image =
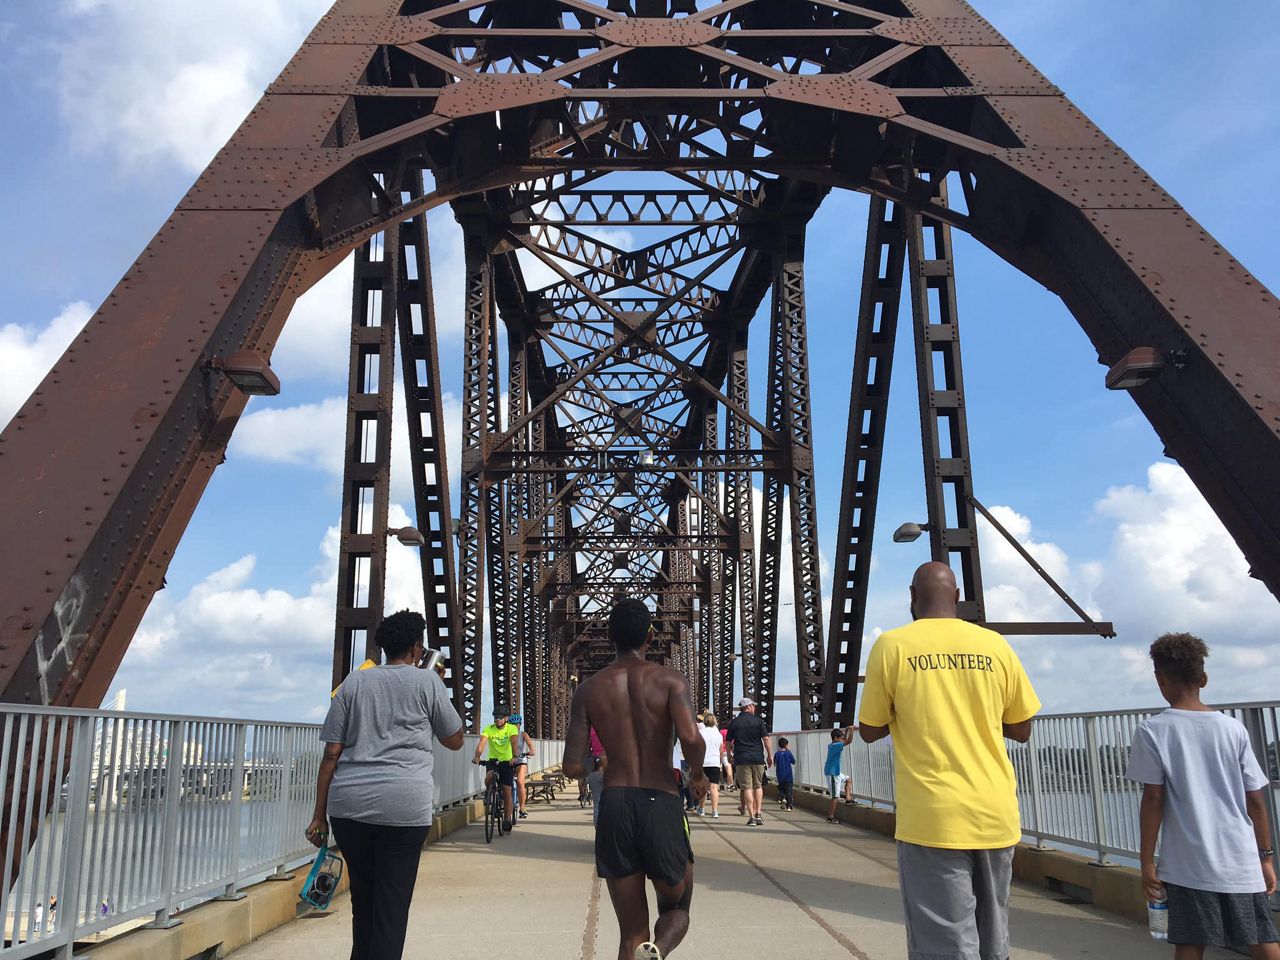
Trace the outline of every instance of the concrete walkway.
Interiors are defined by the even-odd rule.
[[[783,814],[766,808],[764,827],[747,828],[731,798],[720,820],[693,819],[696,889],[690,934],[675,956],[697,958],[745,954],[782,960],[853,957],[859,960],[902,960],[906,955],[893,843],[884,838],[799,811]],[[538,806],[513,834],[485,845],[482,826],[472,824],[424,852],[404,957],[479,960],[495,956],[494,935],[503,935],[501,952],[527,960],[613,960],[619,939],[606,889],[594,876],[590,813],[563,800],[550,807]],[[1169,959],[1172,949],[1152,942],[1143,927],[1037,889],[1015,885],[1011,907],[1012,959],[1025,960],[1084,958]],[[344,896],[325,914],[303,918],[232,954],[238,960],[347,960],[350,948],[350,911]],[[494,904],[501,895],[512,905],[509,913],[495,913]],[[1210,950],[1214,960],[1235,955]]]

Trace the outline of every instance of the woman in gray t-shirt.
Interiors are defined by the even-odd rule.
[[[375,638],[387,661],[381,666],[351,673],[334,693],[320,736],[326,747],[318,775],[315,814],[305,835],[317,847],[327,841],[329,824],[346,862],[351,892],[353,940],[352,957],[400,958],[419,859],[432,819],[433,739],[455,752],[463,745],[463,726],[436,671],[417,669],[425,654],[423,616],[403,610],[383,619]]]

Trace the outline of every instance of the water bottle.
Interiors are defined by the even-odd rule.
[[[1168,928],[1168,900],[1160,900],[1148,902],[1148,911],[1149,931],[1152,939],[1159,941],[1166,941]]]

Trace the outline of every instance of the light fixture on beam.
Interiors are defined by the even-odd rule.
[[[278,396],[281,391],[280,380],[271,368],[266,358],[254,351],[242,350],[233,353],[226,357],[212,357],[207,363],[207,368],[221,371],[233,385],[243,393],[250,396]]]
[[[1159,374],[1166,365],[1165,357],[1158,349],[1151,347],[1135,347],[1109,368],[1105,381],[1106,388],[1114,390],[1131,390],[1143,385]]]
[[[388,529],[387,533],[388,537],[393,537],[400,543],[405,546],[422,548],[427,543],[424,536],[416,527],[410,526],[400,528]]]
[[[929,523],[922,524],[911,522],[906,522],[899,526],[892,535],[893,542],[898,543],[908,543],[915,542],[925,532],[929,531]]]

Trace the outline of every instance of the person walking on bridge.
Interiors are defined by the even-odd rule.
[[[1016,654],[1001,635],[957,618],[959,595],[954,575],[946,563],[930,562],[917,569],[910,590],[913,623],[880,635],[869,654],[860,708],[858,733],[869,744],[892,734],[896,780],[898,861],[910,960],[966,960],[1009,956],[1008,905],[1014,847],[1022,839],[1014,772],[1003,739],[1027,742],[1040,703]]]
[[[609,616],[609,635],[616,648],[616,660],[578,686],[573,698],[563,764],[567,777],[582,777],[590,730],[594,727],[608,757],[599,804],[595,843],[597,874],[606,881],[621,932],[618,960],[663,960],[687,934],[693,886],[693,861],[688,824],[672,773],[672,743],[678,738],[690,770],[690,787],[699,803],[709,787],[703,772],[705,745],[696,725],[688,680],[679,672],[645,659],[645,647],[653,635],[651,613],[640,600],[629,599],[618,602]],[[646,877],[653,883],[659,914],[650,937]]]
[[[305,837],[318,848],[327,842],[330,823],[346,863],[350,884],[353,943],[350,960],[401,960],[408,918],[420,857],[433,816],[433,738],[453,752],[463,747],[463,725],[437,672],[416,667],[424,657],[425,619],[416,612],[402,611],[384,618],[374,635],[387,660],[383,665],[349,674],[335,693],[319,737],[326,745],[317,780],[315,813]]]
[[[517,748],[520,731],[516,724],[508,722],[509,712],[505,706],[495,706],[493,713],[493,722],[482,730],[472,762],[487,767],[485,782],[486,791],[496,775],[501,789],[504,806],[503,830],[511,830],[515,822],[513,799],[515,784],[515,770],[514,755]]]
[[[736,770],[736,783],[741,793],[741,805],[748,817],[747,826],[760,826],[764,823],[761,815],[765,769],[772,764],[772,748],[767,726],[756,713],[757,706],[751,698],[744,697],[737,702],[740,712],[730,723],[727,729],[726,739],[732,754],[732,763]]]
[[[1144,890],[1150,902],[1167,901],[1168,942],[1174,946],[1174,960],[1202,960],[1209,944],[1248,952],[1254,960],[1280,960],[1280,939],[1268,899],[1276,891],[1275,853],[1266,802],[1271,783],[1254,753],[1247,728],[1241,722],[1202,703],[1200,690],[1208,683],[1204,662],[1209,652],[1206,643],[1188,633],[1162,635],[1150,647],[1156,682],[1171,708],[1140,723],[1134,735],[1126,776],[1144,785],[1140,811],[1141,864]],[[1156,864],[1157,838],[1161,856]]]

